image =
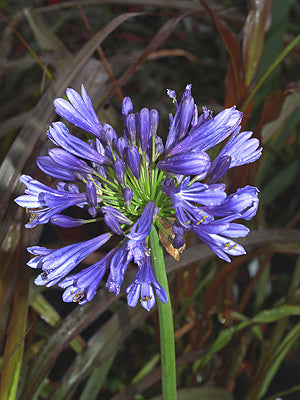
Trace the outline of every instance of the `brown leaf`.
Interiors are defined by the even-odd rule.
[[[180,253],[185,249],[185,245],[179,249],[175,249],[163,232],[159,230],[158,232],[161,243],[166,250],[176,261],[180,261]],[[172,228],[172,226],[162,219],[160,217],[159,219],[160,222],[168,233],[171,238],[174,238],[174,234]]]
[[[282,92],[278,91],[270,93],[266,98],[264,102],[262,111],[259,122],[255,131],[256,136],[260,139],[262,127],[271,121],[275,120],[279,115],[281,111],[284,102],[287,96],[292,95],[290,94],[299,92],[299,86],[295,85],[289,88]]]
[[[213,10],[206,2],[205,0],[199,0],[201,2],[213,21],[226,47],[229,54],[230,59],[230,63],[226,79],[226,89],[225,106],[229,107],[233,105],[238,105],[246,98],[248,91],[246,87],[245,83],[243,79],[243,71],[241,61],[241,57],[240,46],[238,41],[234,34],[228,26],[223,22],[221,20]]]

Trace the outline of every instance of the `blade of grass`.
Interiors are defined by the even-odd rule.
[[[75,337],[85,328],[99,317],[103,313],[115,302],[117,298],[109,295],[103,291],[97,297],[94,301],[83,306],[77,308],[63,320],[61,326],[49,337],[47,342],[37,356],[32,364],[25,382],[24,389],[21,395],[22,400],[31,400],[32,396],[33,396],[43,380],[48,374],[60,353],[68,346],[71,340]]]
[[[105,38],[121,24],[130,18],[142,15],[141,13],[126,13],[118,16],[114,19],[85,44],[78,53],[59,75],[43,96],[35,108],[34,117],[30,118],[23,128],[15,141],[11,147],[0,168],[0,178],[2,195],[0,201],[0,221],[2,221],[4,216],[7,216],[7,210],[10,199],[18,186],[18,178],[20,173],[25,171],[28,167],[28,162],[31,166],[34,153],[37,149],[36,147],[41,138],[41,132],[45,132],[53,117],[53,107],[51,105],[54,98],[62,96],[65,90],[78,73],[82,69],[97,47]],[[5,234],[5,230],[0,233],[0,241]],[[6,225],[10,225],[9,220]]]
[[[30,302],[31,306],[39,315],[45,321],[52,327],[57,326],[60,321],[61,323],[61,318],[59,314],[53,306],[45,299],[43,295],[39,294]],[[78,354],[82,352],[84,347],[85,347],[85,343],[82,338],[79,337],[74,339],[70,342],[70,345],[73,349]]]
[[[105,97],[101,104],[104,104],[111,99],[112,96],[116,93],[117,89],[123,86],[130,78],[133,74],[155,49],[161,45],[169,36],[173,31],[179,22],[188,14],[184,13],[176,17],[169,19],[159,30],[154,36],[153,38],[142,53],[136,62],[132,64],[111,88]]]
[[[264,45],[266,32],[269,27],[272,8],[272,0],[261,0],[252,2],[251,8],[247,16],[247,18],[243,28],[242,39],[242,50],[245,80],[247,87],[249,87],[255,75]]]
[[[48,78],[52,81],[54,80],[54,79],[51,73],[41,60],[37,54],[33,49],[26,41],[23,37],[10,22],[0,10],[0,15],[2,18],[13,31],[19,39],[28,50],[37,62],[38,64],[41,68],[46,74]]]
[[[232,394],[225,390],[226,389],[216,388],[184,388],[186,389],[182,389],[178,390],[178,400],[233,400]],[[153,400],[163,400],[161,396],[157,396],[153,398],[150,399]]]
[[[35,9],[25,7],[23,10],[23,13],[28,22],[41,49],[46,50],[51,50],[57,54],[59,62],[62,66],[71,60],[72,55],[64,44],[45,24],[38,16],[34,10]]]
[[[251,91],[249,95],[241,107],[241,111],[245,110],[248,106],[262,85],[269,76],[274,70],[291,51],[300,41],[300,33],[279,55],[276,59],[267,69],[264,73]]]
[[[59,386],[51,398],[53,400],[69,400],[73,395],[77,386],[80,382],[91,374],[94,369],[104,365],[111,356],[116,354],[121,345],[128,335],[147,318],[150,314],[141,308],[129,308],[126,304],[117,312],[94,334],[88,342],[87,348],[82,354],[78,355],[69,368],[63,379],[64,384]]]
[[[94,400],[99,399],[98,394],[102,387],[105,381],[114,360],[117,353],[113,353],[107,360],[93,371],[90,376],[82,392],[79,400],[84,400],[88,399],[90,400]]]
[[[16,398],[22,361],[24,346],[24,339],[27,321],[28,299],[29,275],[29,270],[24,268],[20,267],[23,257],[20,252],[21,252],[20,246],[18,250],[14,255],[14,261],[16,277],[14,288],[13,302],[7,333],[7,338],[5,344],[3,356],[3,367],[1,372],[0,391],[0,398],[12,400]]]

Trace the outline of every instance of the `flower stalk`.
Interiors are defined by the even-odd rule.
[[[175,353],[174,332],[171,302],[169,292],[168,283],[162,248],[160,244],[158,234],[156,228],[152,225],[150,236],[150,243],[152,266],[157,279],[160,284],[166,290],[168,297],[168,301],[164,304],[160,301],[158,301],[158,311],[160,335],[161,361],[162,387],[162,398],[165,400],[177,400],[176,377],[176,362]]]

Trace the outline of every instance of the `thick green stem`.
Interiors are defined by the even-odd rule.
[[[162,248],[160,244],[158,234],[156,228],[152,226],[150,234],[150,243],[152,264],[154,272],[158,281],[164,288],[167,292],[168,296],[168,302],[164,304],[158,299],[158,309],[160,333],[161,351],[162,390],[162,394],[163,400],[177,400],[176,380],[175,349],[172,310],[169,293],[167,276],[165,266]]]

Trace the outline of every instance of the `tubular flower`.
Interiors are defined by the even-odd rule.
[[[262,150],[257,139],[252,138],[252,132],[239,132],[242,115],[235,107],[224,110],[215,116],[204,107],[200,116],[191,91],[191,85],[187,85],[179,105],[174,90],[167,91],[175,106],[175,115],[170,114],[170,128],[165,144],[158,133],[159,114],[157,110],[144,108],[134,114],[132,100],[126,96],[122,104],[123,134],[119,136],[109,124],[100,123],[85,89],[82,84],[81,95],[72,89],[67,89],[67,100],[60,98],[53,101],[58,115],[92,135],[93,139],[85,141],[74,136],[63,122],[54,122],[47,131],[47,136],[57,147],[49,150],[47,156],[38,157],[37,165],[46,174],[59,180],[56,188],[52,188],[24,174],[20,179],[26,188],[25,193],[15,199],[16,203],[27,210],[30,217],[27,228],[50,222],[60,227],[69,228],[104,220],[109,232],[93,238],[57,249],[33,246],[27,249],[34,256],[27,264],[32,268],[40,268],[43,272],[34,280],[37,285],[51,286],[57,283],[64,289],[63,300],[67,302],[75,301],[83,304],[93,299],[102,279],[107,275],[106,286],[115,296],[120,293],[126,270],[130,262],[137,264],[138,270],[132,283],[126,289],[128,305],[134,307],[139,302],[148,312],[155,304],[155,294],[164,303],[168,300],[166,292],[157,280],[152,268],[149,235],[153,225],[164,233],[166,224],[172,226],[174,237],[172,244],[176,249],[185,246],[185,233],[192,231],[223,260],[230,261],[229,256],[245,254],[244,248],[231,239],[245,236],[250,230],[235,220],[250,220],[256,213],[258,206],[258,189],[248,185],[227,196],[225,184],[219,182],[228,169],[255,161],[260,157]],[[114,234],[120,239],[119,244],[98,261],[76,273],[70,274],[86,257],[106,243]],[[227,139],[227,143],[215,158],[211,159],[206,151]],[[76,218],[63,214],[67,209],[74,206],[82,209],[82,218]]]

